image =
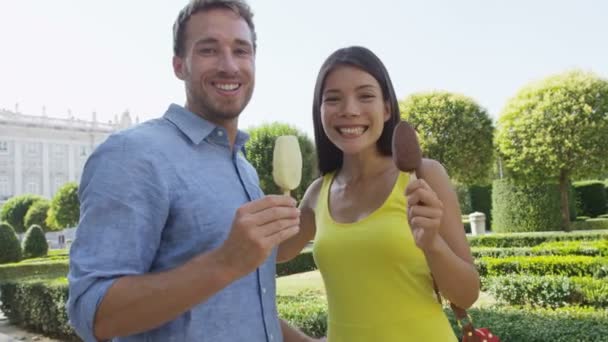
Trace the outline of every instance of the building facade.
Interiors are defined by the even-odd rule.
[[[85,161],[95,147],[105,140],[112,132],[131,126],[132,121],[128,112],[124,112],[119,122],[116,118],[113,122],[105,123],[97,122],[95,113],[92,117],[92,121],[88,121],[71,118],[67,119],[53,118],[45,116],[32,116],[0,109],[0,204],[11,197],[27,193],[40,195],[50,199],[65,182],[79,182]]]

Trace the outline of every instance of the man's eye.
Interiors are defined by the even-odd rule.
[[[213,48],[201,48],[200,50],[199,48],[199,53],[205,55],[213,54],[215,53],[215,49]]]
[[[327,97],[323,99],[323,102],[336,102],[340,99],[336,97]]]
[[[370,100],[375,98],[375,95],[371,94],[364,94],[359,97],[363,100]]]
[[[245,49],[237,49],[235,52],[236,55],[245,56],[249,55],[252,53],[249,50]]]

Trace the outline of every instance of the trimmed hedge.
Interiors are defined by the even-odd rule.
[[[554,184],[525,185],[521,184],[516,184],[508,180],[495,180],[493,184],[492,197],[492,211],[493,223],[492,230],[499,233],[518,232],[529,232],[552,231],[561,230],[561,221],[560,194],[558,185]],[[572,219],[575,217],[574,201],[570,200],[571,204],[570,215]]]
[[[25,258],[33,258],[37,257],[46,256],[48,252],[49,248],[45,235],[41,227],[37,225],[32,225],[26,232],[23,240],[22,245],[23,254]]]
[[[474,247],[470,250],[475,258],[488,257],[528,256],[555,255],[574,255],[597,256],[608,256],[608,240],[600,240],[598,241],[565,241],[549,242],[543,243],[534,247],[507,247],[503,248],[487,247]]]
[[[529,304],[535,306],[556,308],[568,305],[578,305],[602,308],[608,307],[608,282],[604,279],[585,278],[557,276],[513,276],[511,275],[492,278],[486,280],[487,289],[497,299],[507,304],[514,305],[522,305]]]
[[[606,191],[604,183],[600,181],[583,181],[579,182],[575,182],[574,185],[576,195],[577,211],[577,215],[596,217],[606,213],[607,203]]]
[[[44,258],[40,259],[32,259],[16,263],[0,265],[0,281],[37,276],[43,276],[52,275],[63,276],[67,275],[69,268],[69,261],[64,257],[58,257],[49,259]]]
[[[17,236],[15,231],[9,223],[0,222],[0,264],[19,261],[22,257],[22,252],[18,237]]]
[[[598,230],[587,232],[551,232],[529,233],[505,234],[494,234],[468,237],[469,243],[471,247],[529,247],[538,245],[545,242],[556,241],[591,240],[608,240],[608,230]]]
[[[604,217],[599,217],[595,218],[591,218],[584,221],[576,221],[571,223],[572,230],[604,230],[608,229],[608,218]]]
[[[305,250],[297,256],[288,262],[282,263],[276,265],[276,274],[279,276],[283,276],[311,271],[317,269],[311,250]]]
[[[65,341],[80,341],[68,323],[67,313],[64,307],[68,297],[67,279],[64,277],[55,279],[37,279],[25,281],[12,281],[0,284],[0,298],[1,304],[0,308],[4,313],[11,323],[48,336],[59,338]]]
[[[571,307],[553,310],[524,307],[491,307],[468,310],[477,327],[488,327],[505,342],[586,341],[605,341],[608,334],[608,311]],[[0,285],[2,308],[11,322],[42,332],[46,335],[61,338],[66,341],[79,341],[68,324],[64,307],[68,292],[65,278],[52,280],[50,284],[45,284],[43,280],[24,282],[13,282]],[[327,306],[325,297],[306,292],[296,296],[277,296],[278,315],[314,338],[325,336],[327,327]],[[444,308],[446,313],[455,332],[458,336],[460,332],[449,308]]]
[[[583,277],[608,278],[608,258],[604,257],[574,256],[535,256],[531,257],[480,258],[475,261],[478,270],[481,277],[491,277],[508,275],[512,274],[529,275],[560,275],[572,277],[576,276]]]

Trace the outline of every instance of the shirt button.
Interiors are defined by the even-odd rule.
[[[275,338],[274,337],[271,333],[269,337],[271,341]]]
[[[218,131],[217,134],[219,136],[223,136],[223,132],[222,131]]]
[[[265,294],[266,292],[266,288],[262,288],[262,293]]]

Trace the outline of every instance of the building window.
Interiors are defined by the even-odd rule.
[[[39,144],[37,143],[28,143],[26,146],[27,152],[28,154],[32,154],[34,155],[39,153]]]
[[[8,141],[0,141],[0,153],[8,153]]]
[[[4,199],[12,196],[11,190],[9,184],[9,180],[8,176],[0,176],[0,199]]]
[[[82,157],[86,157],[87,155],[87,147],[85,146],[80,146],[79,152],[79,156]]]
[[[56,176],[53,181],[53,186],[52,195],[56,194],[59,189],[66,183],[65,181],[65,177],[64,177],[60,175],[58,176]]]
[[[33,181],[30,181],[26,183],[26,193],[33,194],[39,194],[39,187],[37,182]]]
[[[63,157],[64,155],[64,145],[55,144],[52,148],[53,150],[53,155],[57,157]]]

